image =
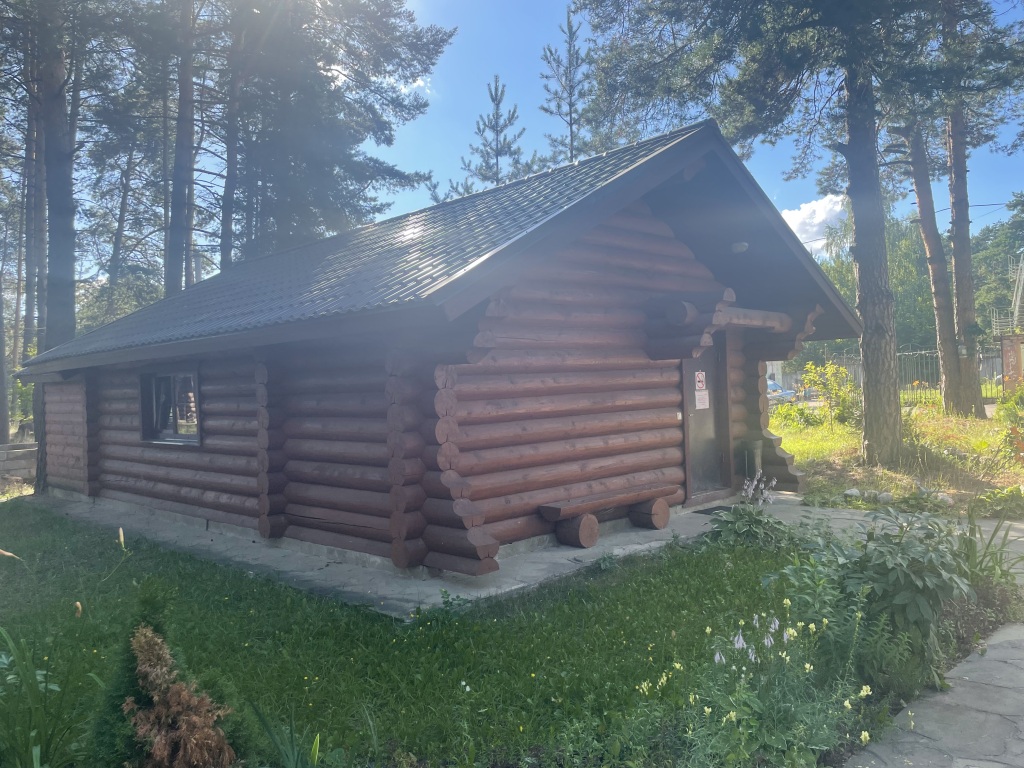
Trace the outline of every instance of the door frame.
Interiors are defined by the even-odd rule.
[[[728,395],[728,377],[726,339],[723,334],[715,334],[713,347],[705,350],[694,362],[705,362],[704,367],[712,372],[712,386],[709,391],[714,411],[714,421],[715,437],[720,454],[721,488],[707,491],[697,495],[691,494],[691,460],[692,456],[688,415],[695,396],[695,389],[683,369],[686,360],[680,360],[680,383],[682,399],[682,423],[684,442],[684,470],[686,478],[687,496],[683,506],[694,506],[730,497],[736,493],[733,486],[734,462],[731,436],[729,431],[730,417],[730,401]]]

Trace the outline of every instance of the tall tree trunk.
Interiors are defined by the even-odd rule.
[[[908,145],[912,176],[919,212],[919,226],[926,253],[936,326],[936,335],[944,412],[963,415],[966,409],[961,396],[960,359],[958,354],[953,303],[943,240],[936,221],[934,199],[932,193],[928,158],[923,135],[919,126],[914,126],[907,129],[905,136]]]
[[[857,280],[857,307],[864,327],[861,343],[864,406],[863,455],[867,464],[898,465],[902,438],[902,426],[898,386],[893,294],[890,288],[885,233],[885,218],[877,155],[876,105],[871,75],[855,63],[847,65],[845,72],[846,115],[848,143],[843,150],[847,163],[849,181],[848,192],[852,211],[853,243],[851,249]]]
[[[12,314],[13,325],[11,350],[12,370],[17,371],[21,366],[20,347],[21,317],[21,306],[23,295],[23,288],[26,228],[25,191],[27,184],[27,178],[23,175],[21,181],[21,200],[22,204],[19,209],[18,226],[18,244],[16,256],[16,278],[14,310]],[[18,408],[17,387],[12,385],[8,394],[9,419],[13,421],[20,421],[20,409]]]
[[[41,267],[45,263],[46,241],[45,174],[43,160],[43,149],[44,139],[40,117],[40,103],[38,81],[38,52],[34,32],[31,28],[26,37],[24,80],[27,90],[26,135],[24,162],[25,194],[25,258],[26,268],[22,358],[31,356],[36,346],[37,310],[38,302],[37,281]]]
[[[193,180],[194,118],[195,113],[193,69],[193,0],[180,0],[180,8],[178,84],[178,109],[175,124],[175,147],[171,182],[171,196],[168,247],[165,257],[165,295],[171,295],[182,290],[183,280],[190,236],[188,224],[188,209],[189,187]]]
[[[123,243],[135,164],[135,143],[134,139],[129,147],[125,165],[120,176],[119,203],[117,220],[111,250],[110,258],[107,265],[108,283],[107,311],[108,317],[113,315],[117,290],[119,285],[123,263]]]
[[[6,223],[4,229],[3,258],[0,262],[0,443],[7,445],[10,441],[10,425],[9,396],[10,380],[6,361],[7,357],[7,351],[4,290],[4,275],[6,275],[8,250],[10,245],[10,228]]]
[[[947,117],[947,148],[950,203],[950,235],[956,315],[956,328],[959,341],[964,353],[961,359],[961,399],[967,410],[977,418],[986,418],[981,392],[978,341],[981,330],[977,323],[973,279],[967,175],[968,135],[964,100],[957,94],[952,100]],[[941,47],[948,58],[964,56],[959,23],[969,12],[963,6],[962,0],[942,0]],[[957,81],[952,87],[959,88],[963,85]]]
[[[48,242],[46,292],[46,327],[41,349],[48,349],[71,340],[75,334],[75,209],[73,193],[73,149],[71,142],[66,85],[65,53],[60,37],[65,22],[57,0],[38,0],[40,23],[40,80],[41,114],[45,137],[46,195],[47,204]]]
[[[227,66],[229,73],[224,116],[225,172],[221,211],[219,249],[219,268],[223,272],[232,264],[233,236],[233,225],[235,210],[235,197],[238,179],[239,103],[241,74],[239,61],[242,38],[241,32],[235,30],[229,49]]]
[[[980,329],[977,322],[973,278],[967,175],[967,132],[963,102],[958,100],[950,111],[947,122],[950,204],[950,236],[955,297],[957,335],[965,353],[961,360],[961,398],[966,413],[980,419],[987,418],[981,393],[978,340]]]

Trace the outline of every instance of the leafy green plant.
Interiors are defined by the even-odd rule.
[[[787,525],[765,511],[766,504],[770,503],[776,482],[774,477],[770,482],[759,469],[755,476],[745,481],[742,491],[744,501],[728,509],[715,512],[712,516],[710,540],[726,547],[754,547],[775,550],[791,545],[794,540]]]
[[[995,517],[1003,519],[1024,519],[1024,485],[1013,485],[1003,489],[997,489],[979,495],[969,510],[977,515],[985,517]]]
[[[758,507],[746,504],[737,504],[728,509],[715,512],[712,517],[711,540],[725,547],[749,547],[776,550],[787,547],[793,542],[787,525]]]
[[[872,524],[864,529],[864,540],[846,548],[838,557],[844,568],[845,589],[854,595],[863,592],[868,596],[868,609],[873,615],[888,615],[896,632],[905,632],[917,639],[929,660],[938,661],[938,648],[935,626],[943,604],[958,597],[970,598],[974,593],[964,575],[966,568],[958,542],[957,527],[948,521],[926,513],[903,513],[891,509],[872,515]]]
[[[791,622],[787,609],[779,614],[757,611],[745,619],[733,619],[729,636],[711,636],[707,652],[714,662],[693,676],[686,676],[680,664],[674,664],[659,675],[636,686],[641,697],[672,701],[682,712],[686,751],[682,765],[771,766],[815,766],[820,755],[834,748],[860,724],[871,707],[865,700],[870,693],[851,676],[854,667],[848,657],[834,666],[821,665],[820,640],[835,631],[838,624],[819,619],[819,623]],[[849,630],[856,636],[860,617],[853,617]],[[844,645],[853,645],[852,636]]]
[[[275,768],[313,768],[319,765],[330,767],[345,765],[345,752],[341,749],[336,749],[324,755],[320,755],[320,733],[316,734],[310,743],[305,739],[300,743],[293,713],[291,719],[290,726],[274,726],[255,704],[250,704],[264,732],[276,751],[280,762]]]
[[[1011,542],[1020,541],[1021,537],[1010,537],[1011,531],[1005,516],[1001,516],[994,524],[991,531],[986,534],[983,530],[974,511],[968,510],[967,531],[962,531],[959,538],[959,553],[963,563],[964,575],[971,583],[985,579],[996,581],[1011,582],[1015,581],[1014,570],[1024,563],[1024,556],[1013,553],[1008,549]]]
[[[75,763],[81,756],[85,719],[69,684],[58,676],[51,667],[38,668],[29,645],[24,639],[16,640],[0,626],[0,765],[12,768],[64,768]]]

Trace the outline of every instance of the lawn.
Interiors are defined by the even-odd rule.
[[[946,416],[938,405],[921,405],[904,410],[904,446],[901,466],[896,470],[864,466],[859,459],[861,434],[859,426],[838,423],[830,428],[827,424],[807,425],[790,418],[773,419],[769,428],[782,438],[782,448],[793,454],[798,467],[806,472],[806,494],[817,504],[850,488],[893,493],[897,497],[906,497],[917,492],[920,486],[950,495],[955,501],[951,511],[962,513],[980,495],[988,491],[1021,485],[1024,481],[1024,461],[1013,456],[1007,434],[1008,425],[997,418],[982,420]]]
[[[206,685],[229,683],[239,701],[251,700],[277,720],[286,722],[293,712],[299,728],[370,759],[387,759],[400,750],[434,764],[461,754],[487,755],[491,761],[518,760],[532,752],[604,752],[642,703],[636,686],[678,663],[686,670],[710,664],[712,637],[730,632],[736,617],[779,608],[779,596],[761,588],[761,577],[783,563],[781,554],[714,550],[699,554],[671,546],[663,556],[608,565],[521,597],[459,611],[437,611],[402,622],[288,588],[245,573],[130,540],[127,559],[110,533],[44,513],[15,500],[0,505],[4,547],[22,557],[23,562],[0,558],[0,623],[16,637],[27,637],[41,652],[108,680],[131,627],[139,585],[154,578],[171,591],[167,638],[177,657]],[[74,618],[76,600],[85,607],[81,619]]]

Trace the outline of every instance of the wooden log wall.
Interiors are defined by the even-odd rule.
[[[88,457],[89,453],[89,431],[86,386],[84,380],[42,384],[46,424],[45,458],[47,483],[53,487],[85,494],[90,494]]]
[[[99,495],[129,501],[152,499],[183,504],[206,518],[256,528],[260,511],[260,487],[258,482],[257,439],[266,417],[257,407],[255,361],[251,356],[201,362],[198,368],[201,445],[160,443],[141,440],[140,375],[138,370],[101,370],[93,381],[98,414],[95,420],[96,468],[95,477]]]
[[[383,359],[357,357],[337,351],[310,348],[295,351],[277,363],[288,372],[283,377],[277,411],[282,417],[282,440],[286,536],[388,558],[392,557],[392,487],[388,444],[390,404],[385,390],[388,378]]]
[[[560,541],[588,547],[596,540],[598,522],[628,515],[637,525],[660,526],[667,522],[662,503],[652,515],[652,494],[683,498],[684,474],[679,356],[653,361],[646,351],[652,315],[683,315],[685,320],[707,319],[730,293],[644,206],[635,206],[610,219],[519,282],[497,293],[488,304],[466,364],[437,366],[432,410],[437,419],[424,425],[425,449],[424,501],[426,564],[475,575],[497,568],[495,557],[500,545],[554,533]],[[569,504],[556,516],[547,505],[596,496],[595,505]],[[701,341],[699,333],[684,351],[688,355]]]

